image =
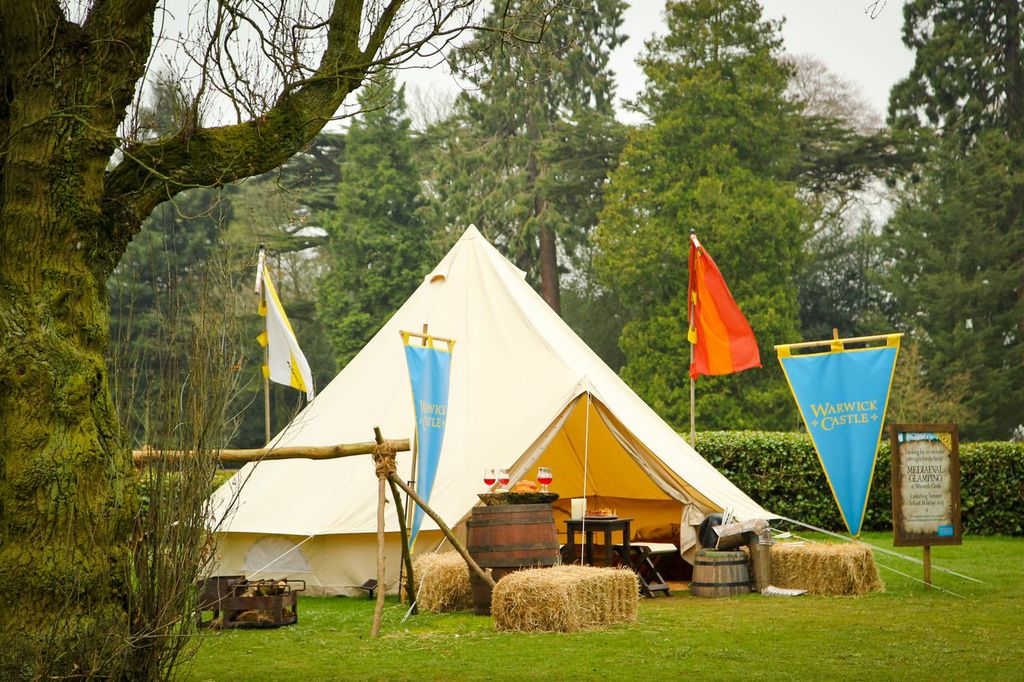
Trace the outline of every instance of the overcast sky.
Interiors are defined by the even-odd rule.
[[[783,36],[786,51],[795,54],[808,54],[818,57],[834,72],[860,86],[869,104],[884,118],[887,108],[888,94],[893,84],[908,73],[913,64],[913,55],[901,42],[903,0],[762,0],[765,18],[784,19]],[[663,14],[664,0],[633,0],[625,15],[623,30],[629,39],[612,54],[611,65],[617,76],[618,93],[621,100],[633,98],[643,85],[643,74],[634,62],[647,39],[666,30]],[[441,66],[430,70],[416,69],[405,71],[402,78],[411,88],[457,92],[457,85]],[[635,120],[633,116],[625,115],[626,120]]]

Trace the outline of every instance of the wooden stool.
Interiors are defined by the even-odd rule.
[[[661,558],[678,553],[678,548],[672,543],[639,543],[633,542],[630,546],[630,556],[627,562],[639,576],[640,591],[644,596],[653,598],[658,594],[663,594],[668,597],[672,596],[670,588],[658,569],[657,565]]]

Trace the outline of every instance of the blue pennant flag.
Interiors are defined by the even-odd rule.
[[[410,332],[402,332],[406,358],[411,382],[417,430],[417,446],[416,489],[421,498],[428,503],[436,477],[446,426],[449,391],[451,360],[454,341],[427,336],[423,346],[410,344]],[[409,545],[414,544],[424,516],[424,512],[418,505],[414,512]],[[447,344],[447,349],[442,350],[434,347],[435,341]]]
[[[789,345],[777,346],[779,359],[844,521],[851,535],[859,536],[867,502],[901,335],[885,336],[886,346],[845,350],[843,340],[833,340],[831,352],[793,355]]]

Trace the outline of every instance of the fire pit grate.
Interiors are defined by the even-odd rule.
[[[297,613],[298,592],[305,591],[305,580],[248,580],[241,576],[215,576],[198,582],[199,596],[197,619],[200,627],[223,628],[273,628],[297,622]],[[203,621],[203,614],[211,610],[213,615],[211,619]]]

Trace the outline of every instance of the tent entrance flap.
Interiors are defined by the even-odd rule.
[[[631,441],[630,435],[621,427],[594,395],[589,402],[589,420],[587,413],[587,393],[582,393],[575,398],[552,426],[561,420],[562,426],[548,438],[547,447],[541,452],[520,460],[514,472],[528,479],[535,473],[535,465],[551,467],[556,477],[551,489],[564,497],[584,497],[583,477],[585,449],[589,438],[589,464],[587,474],[586,497],[607,496],[621,498],[647,500],[673,500],[680,503],[696,502],[714,508],[707,501],[694,496],[685,489],[684,482],[669,479],[658,472],[646,458],[647,453]]]

